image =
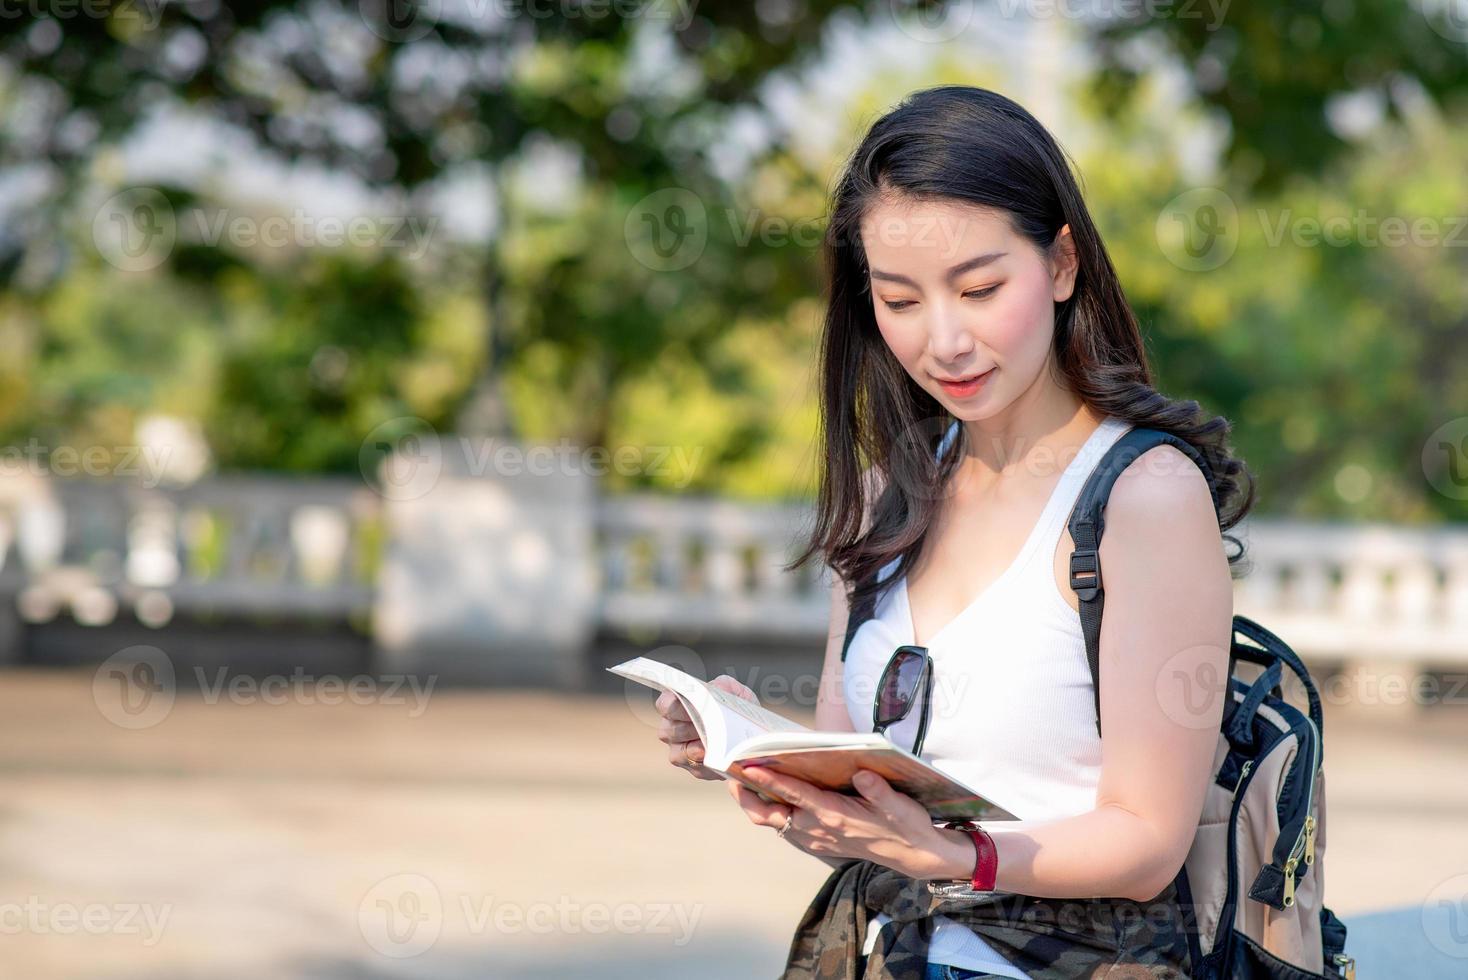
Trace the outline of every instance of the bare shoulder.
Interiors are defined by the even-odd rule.
[[[1106,530],[1102,540],[1102,550],[1114,559],[1143,561],[1154,574],[1174,560],[1188,565],[1222,569],[1227,577],[1223,540],[1208,481],[1201,469],[1185,453],[1170,445],[1160,445],[1143,452],[1124,469],[1111,490],[1105,510]],[[1171,561],[1159,561],[1165,554]]]
[[[1115,522],[1161,521],[1171,524],[1178,522],[1218,530],[1218,523],[1208,482],[1202,470],[1185,453],[1173,446],[1164,444],[1152,448],[1141,454],[1122,471],[1112,489],[1106,507],[1106,520],[1108,528]]]

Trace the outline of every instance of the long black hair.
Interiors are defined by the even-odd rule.
[[[900,555],[899,573],[915,561],[962,451],[948,451],[935,460],[938,440],[953,417],[909,376],[879,333],[869,291],[869,276],[859,231],[863,217],[880,196],[895,194],[915,200],[945,200],[993,209],[1007,217],[1014,229],[1041,250],[1050,250],[1063,226],[1069,225],[1079,265],[1073,291],[1055,310],[1054,361],[1062,383],[1098,414],[1170,432],[1198,449],[1209,466],[1221,532],[1233,527],[1251,509],[1255,496],[1253,477],[1228,448],[1229,421],[1203,412],[1196,401],[1172,399],[1155,390],[1139,327],[1063,152],[1048,131],[1020,105],[993,91],[967,86],[942,86],[914,92],[873,124],[851,155],[835,187],[823,248],[827,277],[827,307],[820,350],[822,452],[815,523],[805,550],[786,567],[796,569],[818,555],[849,584],[848,602],[871,602],[879,587],[874,573]],[[1228,562],[1236,570],[1245,550],[1239,539],[1223,534],[1237,549]],[[883,476],[878,494],[864,471],[868,465]]]

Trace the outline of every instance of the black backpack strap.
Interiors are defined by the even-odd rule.
[[[1099,545],[1104,528],[1104,509],[1112,487],[1123,470],[1145,452],[1159,445],[1173,445],[1196,463],[1207,479],[1216,512],[1219,508],[1218,492],[1209,466],[1199,450],[1184,439],[1166,431],[1150,428],[1132,428],[1117,440],[1097,464],[1084,486],[1068,519],[1068,528],[1075,545],[1070,558],[1069,584],[1080,600],[1079,612],[1085,641],[1087,661],[1092,679],[1097,731],[1100,735],[1099,658],[1100,627],[1104,602],[1104,592],[1099,560]],[[1090,576],[1083,579],[1078,574]]]

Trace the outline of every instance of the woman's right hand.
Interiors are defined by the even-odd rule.
[[[668,744],[670,764],[685,769],[698,778],[708,780],[724,779],[721,774],[702,765],[705,750],[695,727],[681,701],[672,692],[664,691],[656,699],[655,706],[661,718],[658,728],[658,739]],[[708,683],[712,686],[758,703],[758,699],[752,690],[731,676],[724,673]]]

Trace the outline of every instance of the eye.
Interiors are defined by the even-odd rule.
[[[901,300],[896,301],[883,301],[890,311],[899,312],[914,304],[913,301]]]
[[[962,295],[966,298],[971,298],[983,299],[993,294],[998,289],[1000,284],[996,284],[992,286],[968,291]]]

